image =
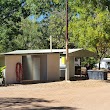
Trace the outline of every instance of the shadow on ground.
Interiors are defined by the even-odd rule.
[[[110,80],[105,80],[105,82],[110,83]]]
[[[77,110],[79,109],[70,107],[62,106],[56,106],[58,107],[54,106],[44,106],[47,104],[52,105],[49,103],[54,103],[54,101],[53,100],[49,100],[34,98],[0,98],[0,110]]]

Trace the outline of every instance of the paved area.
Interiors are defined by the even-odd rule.
[[[110,81],[103,81],[87,80],[83,80],[85,81],[80,81],[64,82],[66,81],[47,83],[34,84],[26,85],[13,85],[5,87],[0,87],[0,110],[110,110]]]

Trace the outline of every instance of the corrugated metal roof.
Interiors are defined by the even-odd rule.
[[[40,49],[42,50],[38,49],[40,50],[18,50],[10,52],[4,53],[4,55],[14,55],[15,53],[15,55],[28,54],[41,54],[54,53],[61,53],[65,54],[66,53],[66,49],[52,49],[52,51],[49,49],[42,49],[44,50]],[[69,53],[75,52],[78,51],[83,49],[69,49]]]
[[[40,50],[18,50],[14,51],[1,54],[2,55],[25,55],[32,54],[30,55],[35,54],[46,54],[55,53],[66,54],[66,49],[52,49],[52,51],[49,49],[40,49],[42,50],[38,49]],[[92,52],[88,50],[85,50],[81,48],[77,49],[69,49],[68,54],[69,52],[69,56],[80,57],[89,57],[96,56],[96,53]]]

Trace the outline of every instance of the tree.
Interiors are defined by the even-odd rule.
[[[19,34],[22,34],[22,31],[19,24],[21,21],[21,17],[22,17],[26,18],[29,14],[29,9],[26,8],[25,10],[25,6],[22,6],[24,2],[23,0],[1,0],[0,3],[0,27],[1,27],[0,29],[1,33],[0,37],[1,41],[0,47],[2,47],[1,50],[3,52],[9,51],[17,49],[17,46],[15,42],[14,41]]]
[[[50,35],[51,35],[53,39],[52,43],[53,41],[53,48],[64,48],[65,38],[65,34],[64,30],[65,24],[65,17],[64,13],[65,14],[64,6],[65,2],[64,4],[63,0],[60,0],[60,2],[55,0],[45,0],[45,2],[41,0],[39,2],[37,1],[33,3],[37,6],[39,4],[39,7],[41,7],[36,9],[35,7],[35,11],[41,9],[39,10],[44,10],[42,11],[41,11],[40,16],[41,14],[45,17],[44,18],[40,23],[40,27],[39,30],[41,31],[42,35],[40,38],[42,39],[42,48],[49,48],[49,44],[50,38],[49,40]]]
[[[65,13],[63,10],[62,12],[54,11],[50,17],[49,20],[49,32],[52,37],[52,41],[53,39],[52,43],[53,41],[53,48],[65,48]]]
[[[60,1],[59,3],[53,0],[36,0],[38,1],[32,0],[1,0],[0,3],[0,26],[1,26],[0,30],[2,34],[0,36],[1,41],[0,48],[2,52],[10,51],[18,49],[26,49],[45,48],[49,48],[49,37],[52,32],[52,30],[50,34],[49,27],[49,21],[50,17],[53,13],[53,11],[57,10],[59,13],[62,6],[64,10],[64,5],[63,0]],[[44,18],[41,22],[37,23],[32,23],[32,26],[28,19],[26,18],[29,16],[34,16],[35,18],[35,20],[41,16],[45,17]],[[29,28],[29,27],[33,29],[30,33]],[[55,46],[53,47],[58,48],[54,41]],[[35,41],[36,37],[38,39]],[[36,33],[37,37],[35,35]],[[37,43],[32,43],[35,42]],[[35,25],[35,29],[34,27]],[[34,38],[35,36],[35,40]],[[33,37],[33,41],[32,39]],[[24,26],[26,27],[23,27]],[[33,32],[35,33],[32,33]]]
[[[0,29],[1,33],[0,38],[0,50],[3,51],[9,51],[19,49],[28,49],[45,48],[49,48],[49,35],[53,36],[53,48],[65,48],[65,15],[66,17],[65,10],[65,1],[63,0],[10,0],[1,0],[0,3]],[[83,48],[90,49],[97,52],[98,56],[101,56],[102,51],[102,49],[104,54],[106,48],[108,52],[107,46],[108,47],[109,46],[108,39],[109,41],[110,30],[109,25],[110,16],[109,18],[110,6],[110,1],[108,0],[102,0],[104,1],[96,0],[82,0],[73,0],[68,0],[69,2],[69,42],[70,46],[74,47],[79,47]],[[30,16],[34,16],[35,18],[35,22],[31,21],[30,21],[26,18]],[[43,18],[40,22],[36,21],[40,16],[43,16]],[[102,43],[103,45],[103,49],[102,48]],[[100,41],[99,39],[100,36]]]
[[[15,40],[16,44],[17,44],[17,48],[20,49],[25,49],[23,50],[30,49],[35,49],[39,48],[40,37],[39,39],[39,37],[41,33],[38,31],[38,27],[39,25],[34,21],[29,20],[29,18],[25,19],[22,18],[20,25],[21,26],[21,30],[23,30],[23,34],[18,36]]]
[[[110,1],[106,1],[108,0],[101,2],[103,1],[99,2],[98,0],[93,0],[95,1],[88,2],[88,0],[87,1],[86,3],[84,0],[82,4],[80,0],[76,2],[74,2],[71,6],[71,8],[74,10],[74,14],[73,19],[70,24],[69,27],[69,31],[73,33],[73,36],[70,38],[71,42],[75,42],[75,43],[78,47],[82,47],[86,49],[89,49],[97,53],[97,58],[98,56],[99,62],[104,57],[105,57],[107,52],[110,47],[110,41],[109,43],[110,37],[110,5]]]

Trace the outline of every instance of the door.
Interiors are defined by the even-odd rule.
[[[28,56],[24,56],[22,57],[23,71],[23,80],[33,80],[32,66],[32,56],[30,55],[26,55]]]
[[[33,80],[40,80],[40,58],[33,58]]]

